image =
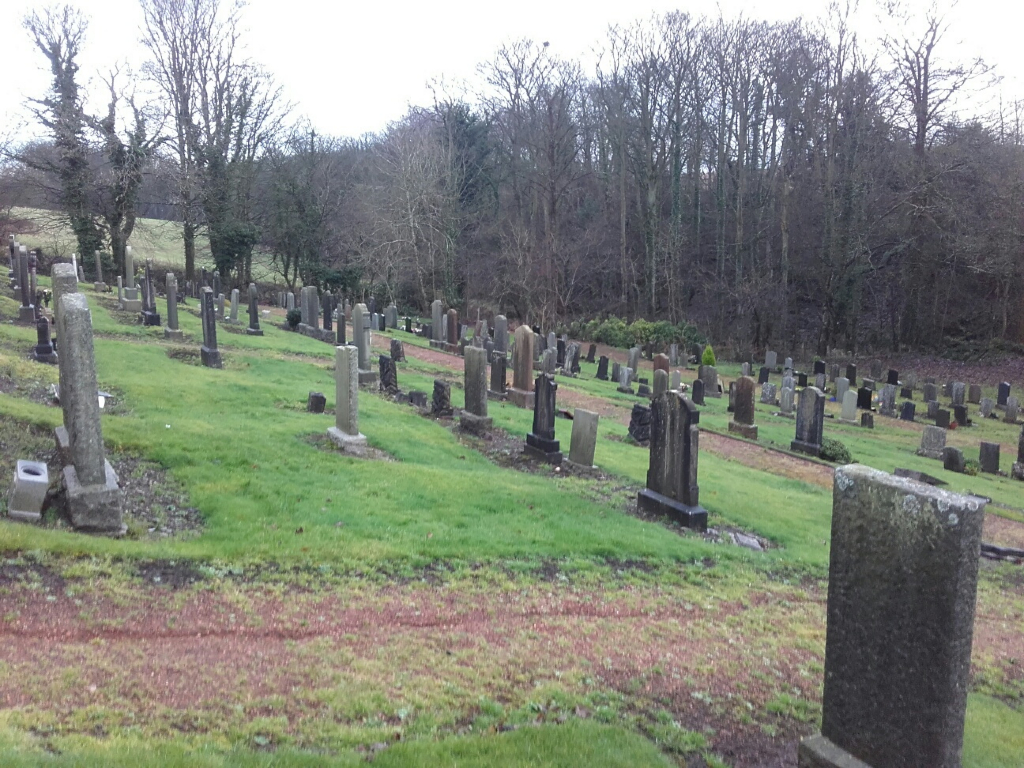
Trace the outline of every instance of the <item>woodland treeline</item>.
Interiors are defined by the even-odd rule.
[[[957,62],[940,7],[912,17],[895,2],[884,6],[893,34],[866,47],[849,29],[849,10],[834,6],[825,22],[772,23],[670,13],[609,30],[593,72],[553,53],[545,43],[509,42],[479,67],[477,89],[436,86],[434,104],[413,109],[378,135],[333,139],[295,117],[302,105],[285,106],[271,75],[245,55],[239,28],[242,7],[212,0],[143,0],[151,99],[142,105],[109,76],[110,109],[99,118],[86,115],[76,85],[76,56],[86,35],[85,19],[69,8],[32,16],[25,23],[54,72],[54,91],[32,105],[48,138],[15,149],[7,166],[15,203],[53,206],[70,219],[82,253],[105,248],[117,263],[137,214],[182,221],[188,278],[194,274],[196,236],[206,234],[217,266],[239,284],[250,278],[253,254],[268,253],[285,284],[314,284],[423,311],[436,296],[461,310],[479,306],[548,327],[595,315],[690,322],[714,339],[748,348],[804,343],[814,349],[936,349],[951,342],[1024,342],[1021,103],[985,107],[991,73],[981,61]]]

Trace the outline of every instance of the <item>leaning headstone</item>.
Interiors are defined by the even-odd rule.
[[[358,395],[359,375],[358,364],[359,351],[353,346],[336,346],[335,371],[336,389],[335,426],[328,430],[329,438],[343,451],[359,454],[365,452],[366,438],[359,430],[358,407]]]
[[[822,439],[825,401],[824,393],[816,387],[807,387],[799,392],[796,420],[796,433],[795,438],[791,443],[791,450],[808,454],[814,456],[820,456]]]
[[[73,527],[79,530],[121,535],[126,529],[122,519],[122,496],[116,473],[105,457],[99,407],[91,315],[85,296],[79,292],[61,295],[57,309],[60,350],[60,397],[64,420],[63,430],[58,431],[58,446],[66,437],[68,462],[62,472],[68,514]]]
[[[598,362],[598,369],[596,375],[596,379],[607,381],[608,379],[608,365],[609,361],[607,356],[602,355]]]
[[[464,366],[464,378],[465,408],[460,415],[460,426],[464,429],[478,433],[484,432],[492,427],[493,419],[487,416],[487,352],[483,349],[475,347],[467,347],[465,351]]]
[[[680,394],[669,392],[652,401],[650,460],[646,486],[638,495],[639,508],[658,515],[666,515],[686,527],[702,531],[707,529],[707,511],[699,506],[698,465],[699,441],[699,412],[693,403]]]
[[[396,363],[392,357],[383,355],[379,356],[379,391],[393,397],[399,394]]]
[[[526,451],[538,458],[553,464],[560,464],[562,460],[559,441],[555,438],[555,421],[557,384],[552,376],[543,373],[536,378],[534,392],[535,396],[533,428],[526,438]]]
[[[732,420],[728,424],[729,431],[737,433],[751,440],[757,440],[758,428],[755,423],[755,411],[754,398],[755,382],[750,376],[741,376],[735,383],[735,400]],[[764,386],[774,386],[770,384]]]
[[[168,272],[165,278],[165,290],[167,302],[167,308],[166,312],[167,324],[164,329],[164,339],[179,341],[183,339],[183,333],[179,327],[178,321],[177,288],[176,275],[172,272]]]
[[[390,341],[390,357],[395,363],[402,362],[406,362],[406,357],[404,353],[404,345],[402,341],[396,338],[392,338]]]
[[[958,768],[960,764],[969,678],[978,566],[985,502],[978,498],[959,495],[859,465],[849,465],[835,470],[821,733],[803,741],[798,749],[800,767],[861,766],[916,768]]]
[[[573,411],[573,422],[568,460],[570,464],[580,467],[592,468],[594,464],[599,417],[597,413],[578,408]]]
[[[848,388],[843,397],[841,409],[840,421],[852,424],[856,424],[857,417],[856,413],[858,406],[858,397],[856,392]]]
[[[943,450],[946,445],[946,438],[947,430],[937,426],[928,425],[924,427],[924,431],[922,433],[920,446],[917,451],[917,455],[935,459],[942,459],[943,455]]]
[[[222,362],[221,355],[217,346],[216,331],[216,322],[213,290],[209,288],[202,288],[200,302],[200,309],[203,332],[203,342],[201,348],[201,361],[204,366],[214,368],[222,368]]]
[[[962,474],[965,472],[966,464],[965,458],[961,449],[947,445],[943,450],[941,456],[945,470]]]
[[[979,447],[979,461],[981,472],[992,474],[999,474],[1000,452],[1000,443],[995,443],[981,441]]]

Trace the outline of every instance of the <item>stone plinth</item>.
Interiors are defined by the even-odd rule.
[[[117,476],[108,461],[104,460],[104,482],[86,485],[82,483],[74,465],[70,464],[63,468],[63,480],[66,491],[67,511],[73,527],[79,531],[120,535],[126,531],[126,526],[122,521],[122,496]]]

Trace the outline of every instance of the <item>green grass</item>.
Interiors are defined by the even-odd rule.
[[[967,768],[1017,768],[1021,765],[1024,754],[1024,713],[990,697],[972,694],[968,700],[963,756],[963,765]]]

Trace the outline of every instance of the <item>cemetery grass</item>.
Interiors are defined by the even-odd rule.
[[[83,635],[60,642],[59,679],[33,673],[30,660],[0,662],[0,672],[14,673],[28,701],[0,716],[0,757],[5,764],[146,764],[198,764],[319,764],[363,760],[374,745],[401,743],[376,755],[383,764],[464,764],[569,764],[549,741],[562,739],[574,756],[592,742],[632,756],[631,765],[717,761],[716,751],[734,765],[756,765],[760,754],[781,755],[816,724],[824,633],[824,598],[831,492],[706,454],[701,457],[701,498],[716,526],[752,531],[774,544],[765,554],[751,552],[631,516],[629,505],[647,472],[647,451],[627,442],[623,420],[601,419],[598,462],[613,482],[603,484],[546,470],[529,474],[497,466],[445,424],[363,390],[360,399],[361,429],[390,462],[372,462],[325,450],[322,436],[333,417],[305,413],[307,391],[320,389],[334,403],[332,347],[265,324],[265,337],[219,334],[226,369],[214,372],[169,356],[160,329],[146,329],[113,311],[111,298],[92,295],[100,387],[119,393],[117,406],[104,419],[104,435],[113,455],[141,456],[162,466],[204,515],[202,536],[153,540],[137,529],[122,541],[74,535],[58,528],[0,524],[4,555],[15,573],[55,573],[59,581],[26,577],[0,582],[7,636],[54,597]],[[248,653],[267,647],[280,654],[272,687],[262,689],[257,675],[225,681],[237,698],[175,707],[133,692],[148,671],[146,653],[117,638],[151,616],[159,617],[161,632],[137,640],[155,650],[203,599],[211,600],[216,622],[199,626],[202,647],[269,622],[266,606],[289,605],[275,620],[281,636],[255,636]],[[42,450],[61,413],[41,396],[57,371],[23,359],[35,332],[5,323],[0,324],[0,373],[12,383],[0,398],[0,440],[13,447],[0,469],[8,475],[13,458]],[[967,766],[1013,765],[1001,756],[1023,730],[1019,708],[1024,689],[1010,652],[978,656],[978,689],[996,698],[971,697]],[[357,648],[363,625],[320,634],[315,624],[328,606],[406,604],[403,626],[377,648]],[[450,594],[459,615],[509,600],[526,606],[512,624],[498,622],[499,635],[476,647],[477,631],[417,619]],[[984,571],[978,605],[1020,629],[1020,588],[1004,570]],[[461,388],[447,366],[411,359],[400,367],[400,387],[428,391],[439,374],[454,381],[453,401],[461,406]],[[496,426],[518,436],[530,430],[531,413],[491,402]],[[875,461],[904,460],[906,439],[877,431],[885,448],[861,447]],[[787,445],[793,425],[758,408],[765,438]],[[180,671],[187,678],[231,670],[232,664],[198,655]],[[701,423],[725,431],[727,398],[707,401]],[[194,305],[180,313],[188,349],[197,347],[202,334]],[[549,608],[545,602],[604,606],[588,618]],[[585,376],[559,385],[595,396],[608,393]],[[557,420],[557,435],[567,450],[572,422]],[[636,732],[661,749],[661,756],[637,745]],[[112,676],[93,693],[88,686],[98,672]],[[13,301],[0,297],[0,315],[11,316]],[[123,701],[134,699],[137,717],[126,718]],[[586,635],[583,653],[567,639]]]

